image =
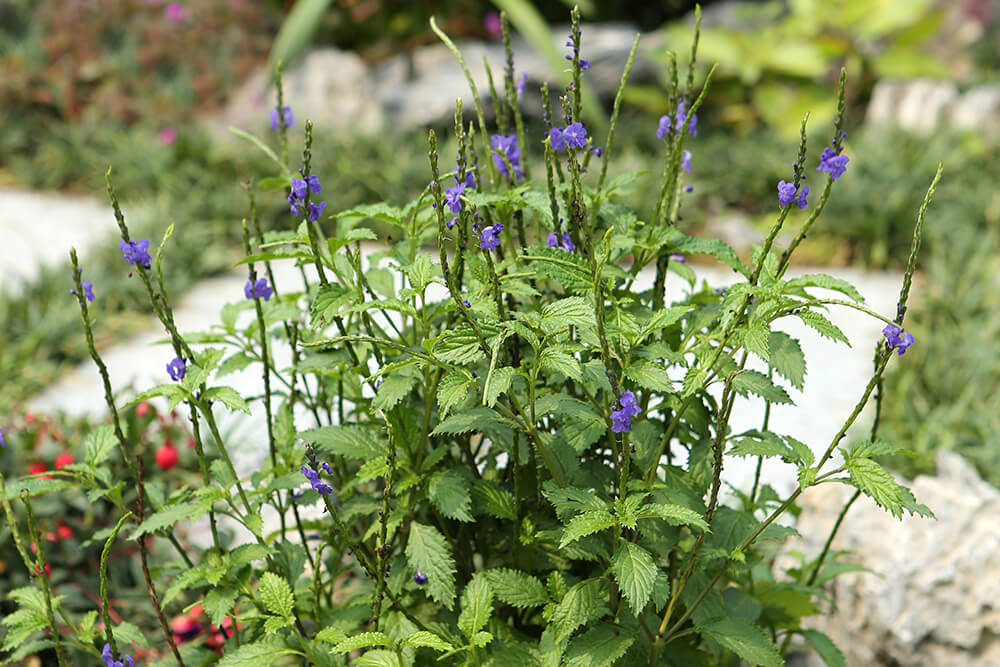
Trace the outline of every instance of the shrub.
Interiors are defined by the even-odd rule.
[[[574,83],[545,114],[552,126],[541,142],[524,134],[512,55],[502,77],[497,131],[488,130],[477,102],[476,121],[466,126],[457,104],[455,168],[441,169],[435,133],[429,134],[431,181],[417,199],[401,207],[379,202],[326,215],[333,188],[313,171],[311,123],[306,122],[301,167],[285,164],[287,126],[278,123],[278,149],[247,135],[278,167],[255,190],[282,193],[296,223],[294,230],[261,233],[253,187],[244,235],[248,278],[242,299],[222,309],[221,324],[206,332],[182,333],[175,327],[162,271],[173,227],[157,248],[130,235],[108,175],[108,189],[122,236],[120,250],[169,336],[163,384],[139,393],[133,404],[158,399],[188,408],[198,470],[185,480],[142,441],[130,441],[93,337],[95,302],[74,252],[72,277],[90,350],[104,383],[111,420],[90,432],[71,464],[0,487],[12,539],[34,582],[10,592],[19,608],[4,619],[10,661],[41,650],[63,662],[70,651],[118,662],[155,631],[163,664],[217,662],[221,665],[273,664],[303,658],[310,664],[407,665],[439,659],[450,664],[730,664],[735,660],[779,666],[794,637],[802,638],[834,666],[844,659],[826,636],[801,626],[824,599],[820,585],[844,565],[827,551],[782,574],[770,568],[775,545],[796,531],[778,522],[808,487],[834,481],[851,484],[892,513],[930,514],[872,458],[901,450],[876,438],[846,448],[839,445],[893,358],[915,342],[902,326],[931,186],[920,211],[897,312],[892,320],[866,309],[853,286],[827,275],[784,278],[792,253],[819,216],[846,163],[839,129],[819,159],[826,185],[808,201],[805,122],[794,166],[777,185],[778,217],[749,265],[723,242],[685,235],[675,224],[685,201],[686,139],[694,133],[705,90],[671,72],[672,111],[659,122],[666,160],[653,217],[641,221],[626,203],[634,173],[607,179],[620,91],[609,133],[600,147],[581,122],[580,81],[587,69],[576,10],[568,44]],[[770,404],[791,402],[783,384],[802,386],[806,364],[797,341],[770,328],[779,317],[795,316],[827,337],[844,338],[824,312],[831,305],[857,308],[887,322],[872,381],[831,443],[813,448],[767,428]],[[108,514],[92,541],[104,544],[98,573],[101,603],[79,607],[63,597],[39,537],[39,497],[82,490]],[[723,504],[722,473],[727,455],[781,459],[797,469],[799,486],[785,499],[763,483]],[[241,478],[234,465],[235,443],[222,435],[217,413],[224,410],[262,413],[268,452],[259,470]],[[151,604],[115,621],[107,565],[123,544],[136,545]],[[697,288],[687,254],[706,254],[731,267],[742,279],[727,289]],[[761,429],[732,434],[727,421],[735,401],[753,394],[764,401]],[[184,547],[176,536],[179,522],[206,518],[212,534],[207,549]],[[246,367],[262,372],[263,394],[244,397],[219,379]],[[366,220],[386,222],[393,231],[383,250],[362,257],[362,241],[377,240]],[[792,243],[779,253],[773,239],[801,208],[808,210]],[[304,285],[276,283],[273,263],[295,261]],[[668,297],[664,284],[669,270],[689,280],[692,290]],[[751,355],[767,364],[767,374],[747,368]],[[151,458],[171,469],[156,475]],[[842,122],[845,75],[838,95]],[[544,160],[531,162],[540,142]]]

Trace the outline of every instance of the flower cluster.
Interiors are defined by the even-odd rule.
[[[123,254],[123,258],[135,267],[141,266],[146,269],[150,268],[152,259],[148,251],[150,243],[149,239],[127,241],[123,239],[120,243],[120,249]]]
[[[800,209],[804,209],[808,206],[807,197],[809,189],[808,185],[802,185],[801,188],[796,188],[794,182],[788,182],[781,180],[778,185],[778,192],[779,206],[784,207],[795,202]]]
[[[612,423],[612,431],[616,433],[628,432],[630,429],[630,422],[631,418],[641,413],[637,400],[634,394],[631,390],[627,390],[620,395],[618,403],[621,407],[611,413]]]
[[[247,299],[263,298],[265,301],[269,301],[274,291],[269,285],[266,277],[262,277],[258,279],[254,280],[254,276],[252,273],[244,287],[244,294]]]
[[[182,357],[175,358],[166,365],[167,372],[171,379],[175,381],[180,381],[186,376],[186,364]]]
[[[491,226],[485,227],[480,234],[480,247],[485,250],[496,250],[500,244],[499,234],[504,228],[503,223],[498,223]]]
[[[284,106],[281,110],[281,114],[280,118],[277,109],[272,109],[269,114],[270,126],[273,131],[277,131],[280,126],[280,121],[282,117],[284,120],[284,124],[286,128],[291,127],[295,124],[295,118],[290,106]]]
[[[445,202],[452,213],[459,214],[462,210],[463,206],[462,197],[467,189],[476,189],[475,175],[470,171],[465,174],[465,179],[461,179],[456,172],[454,176],[454,187],[445,188]],[[458,217],[456,214],[446,223],[449,229],[453,228]]]
[[[828,146],[829,147],[825,147],[820,157],[820,162],[817,171],[826,171],[833,180],[837,180],[845,171],[849,160],[848,156]]]
[[[101,657],[104,661],[106,667],[125,667],[126,663],[131,667],[134,667],[135,663],[132,657],[126,654],[124,657],[124,661],[119,660],[115,660],[110,644],[106,643],[101,654]]]
[[[330,494],[333,490],[332,486],[324,482],[320,477],[320,470],[332,476],[332,470],[327,462],[318,463],[314,450],[307,444],[306,455],[310,465],[303,465],[299,468],[303,474],[309,481],[313,489],[322,494]]]
[[[571,32],[568,39],[565,43],[565,46],[572,48],[573,52],[564,56],[566,60],[572,61],[579,57],[579,43],[582,32],[578,26],[576,26],[574,32]],[[587,70],[591,68],[590,60],[579,58],[580,70]]]
[[[896,349],[901,357],[905,352],[914,342],[914,338],[911,334],[892,324],[887,324],[882,331],[890,350]]]
[[[515,172],[513,176],[518,182],[523,176],[523,172],[520,167],[521,155],[517,140],[516,134],[506,136],[497,134],[491,137],[491,146],[494,150],[492,158],[498,172],[505,177],[512,177],[508,168],[508,162]]]
[[[697,136],[697,114],[692,114],[688,115],[686,111],[686,102],[682,100],[678,104],[676,111],[672,114],[663,115],[660,119],[657,134],[657,139],[663,139],[672,132],[680,132],[687,121],[687,133],[693,136]]]
[[[83,283],[83,287],[84,297],[90,302],[95,302],[95,295],[94,295],[92,282],[86,279]],[[69,294],[77,295],[76,289],[71,289]]]
[[[576,247],[567,231],[562,234],[561,243],[555,232],[551,232],[548,237],[548,246],[551,248],[555,248],[560,247],[567,252],[571,252],[575,251]]]
[[[552,148],[557,151],[561,151],[570,148],[586,148],[588,137],[587,132],[581,122],[572,122],[563,129],[553,127],[549,131],[548,135]]]
[[[287,198],[290,205],[291,214],[300,217],[303,213],[303,206],[309,197],[310,193],[320,193],[322,189],[317,176],[313,174],[303,178],[291,178],[291,190]],[[317,221],[327,205],[325,201],[318,204],[308,201],[308,221],[313,222]]]

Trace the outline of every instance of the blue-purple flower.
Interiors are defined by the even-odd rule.
[[[0,430],[0,447],[4,447],[6,445],[4,435],[1,427]]]
[[[290,205],[290,212],[297,217],[303,215],[303,205],[311,193],[315,194],[321,192],[322,188],[317,175],[313,174],[305,178],[291,178],[291,190],[287,198]],[[308,218],[311,223],[318,220],[326,206],[326,202],[319,203],[309,202],[308,207]]]
[[[413,577],[414,581],[417,585],[423,585],[427,583],[428,578],[426,574],[422,572],[419,568],[415,568],[416,572],[415,576]]]
[[[105,661],[105,667],[126,667],[126,662],[129,667],[134,667],[135,664],[133,658],[129,655],[124,655],[124,661],[115,660],[110,644],[106,643],[101,654],[101,658]]]
[[[582,123],[577,121],[569,124],[563,132],[563,138],[567,146],[574,148],[585,148],[587,141],[587,133]]]
[[[95,296],[93,290],[93,286],[91,281],[83,281],[83,286],[84,296],[88,301],[93,302],[95,301]],[[72,295],[76,295],[77,293],[75,289],[71,289],[70,292]]]
[[[783,180],[778,183],[778,192],[779,206],[784,207],[795,202],[800,209],[804,209],[808,206],[807,197],[809,189],[808,185],[802,185],[799,189],[792,183],[786,182]]]
[[[149,270],[151,263],[151,257],[148,251],[150,242],[147,238],[139,241],[132,240],[128,241],[122,240],[120,243],[120,249],[123,254],[123,258],[135,267],[141,266]]]
[[[620,408],[611,413],[612,422],[612,431],[616,433],[622,433],[630,430],[630,422],[631,418],[641,413],[641,409],[638,405],[637,400],[634,394],[631,390],[627,390],[620,395],[618,402]]]
[[[244,286],[244,292],[247,299],[263,298],[265,301],[269,301],[274,291],[269,285],[266,277],[262,277],[256,280],[251,277]]]
[[[508,161],[514,170],[514,178],[519,181],[523,176],[523,172],[520,167],[521,153],[517,141],[517,134],[506,136],[497,134],[492,136],[491,141],[491,146],[494,150],[492,157],[495,166],[500,174],[507,177],[511,176],[507,165]]]
[[[887,324],[882,331],[890,350],[896,349],[901,357],[905,352],[914,342],[914,338],[911,334],[892,324]]]
[[[465,180],[460,182],[459,176],[456,173],[454,177],[455,186],[445,189],[445,202],[452,213],[457,213],[461,212],[463,204],[461,198],[468,187],[473,189],[476,187],[474,174],[471,171],[466,174]],[[449,229],[455,224],[452,222]]]
[[[491,226],[485,227],[480,234],[480,248],[487,250],[496,250],[500,244],[499,234],[503,230],[504,226],[501,222]]]
[[[295,124],[295,119],[291,109],[289,106],[285,106],[281,109],[284,122],[286,128],[291,127]],[[279,122],[280,118],[277,109],[272,109],[269,114],[270,126],[273,131],[277,131],[279,128]]]
[[[692,173],[691,159],[692,155],[690,151],[684,150],[681,155],[680,165],[683,169],[689,173]]]
[[[177,357],[172,360],[166,365],[166,369],[171,379],[175,381],[180,381],[186,376],[186,364],[183,358]]]
[[[527,74],[528,73],[524,72],[518,82],[516,86],[516,94],[519,99],[522,96],[527,82]]]
[[[321,479],[318,472],[306,465],[301,465],[300,470],[309,481],[313,489],[314,489],[321,494],[332,494],[333,488]]]
[[[657,134],[657,139],[662,139],[673,131],[681,131],[687,120],[687,133],[693,136],[697,136],[697,114],[691,114],[689,118],[686,109],[686,102],[680,101],[674,113],[661,116],[658,127]]]
[[[828,146],[824,148],[820,158],[820,162],[817,171],[826,171],[833,180],[837,180],[845,171],[850,158],[846,155]]]
[[[551,248],[555,248],[560,247],[567,252],[571,252],[575,251],[576,247],[571,238],[569,232],[564,232],[562,235],[561,241],[553,231],[548,237],[548,246]]]
[[[682,254],[676,253],[672,253],[669,257],[670,260],[680,263],[686,263],[686,257]]]

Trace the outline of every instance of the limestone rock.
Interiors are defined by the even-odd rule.
[[[834,609],[829,616],[812,618],[810,625],[828,634],[844,652],[849,666],[892,665],[919,667],[1000,665],[1000,524],[996,520],[1000,507],[1000,491],[983,481],[971,465],[954,453],[940,452],[937,476],[919,476],[910,486],[918,501],[930,507],[938,519],[906,516],[901,522],[863,496],[852,506],[834,542],[833,550],[851,550],[848,561],[860,563],[872,571],[843,574],[826,585]],[[787,547],[804,552],[810,558],[817,556],[841,508],[855,490],[845,485],[829,484],[809,490],[804,496],[798,526],[804,537]]]

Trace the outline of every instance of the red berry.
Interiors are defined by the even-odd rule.
[[[136,408],[136,412],[137,416],[141,417],[145,417],[149,413],[150,409],[150,405],[145,401],[138,403]]]
[[[57,537],[55,532],[50,531],[45,534],[46,539],[53,542],[57,540]]]
[[[65,525],[59,525],[56,530],[58,537],[62,539],[70,539],[73,535],[73,531],[69,526]]]
[[[28,468],[29,474],[36,475],[47,471],[47,467],[44,463],[36,462],[34,463],[29,463]]]
[[[71,464],[75,462],[70,452],[63,452],[57,456],[54,463],[55,468],[59,469]]]
[[[169,441],[156,451],[156,463],[162,470],[166,471],[171,469],[176,466],[179,460],[179,455],[177,451]]]
[[[199,603],[195,605],[187,612],[189,617],[196,619],[198,617],[203,614],[203,604]]]

